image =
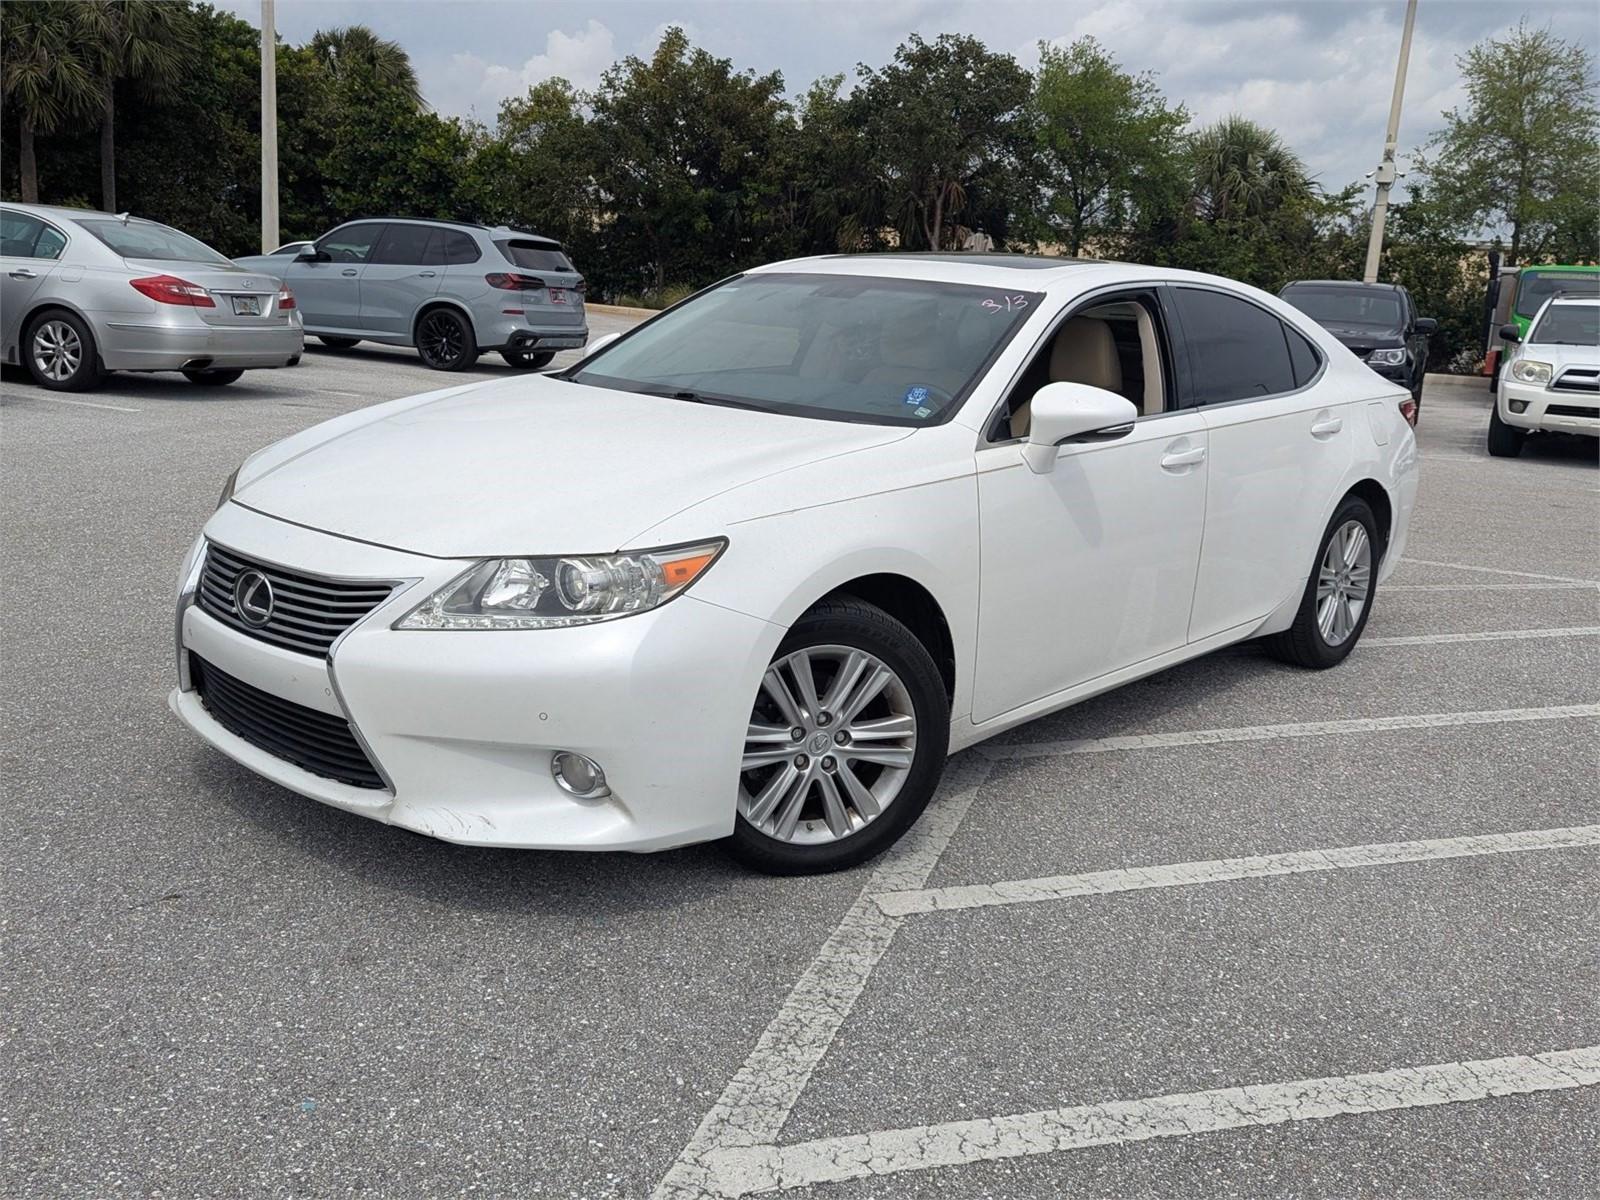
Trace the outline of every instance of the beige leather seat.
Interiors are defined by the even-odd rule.
[[[1055,337],[1050,351],[1049,382],[1078,382],[1120,393],[1123,383],[1121,364],[1114,337],[1108,324],[1096,318],[1079,316],[1068,320]],[[1031,411],[1031,397],[1023,401],[1012,413],[1011,426],[1013,437],[1027,437]]]

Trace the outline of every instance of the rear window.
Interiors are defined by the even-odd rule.
[[[229,260],[202,242],[176,230],[153,222],[139,221],[122,222],[116,219],[80,219],[76,222],[115,253],[125,258],[150,260],[191,262],[218,265],[228,264]]]
[[[1600,296],[1600,272],[1550,272],[1524,271],[1519,278],[1514,313],[1525,318],[1535,315],[1545,301],[1557,294],[1588,297]]]
[[[559,244],[526,240],[515,240],[497,243],[505,258],[517,267],[535,270],[558,271],[572,271],[574,268]]]

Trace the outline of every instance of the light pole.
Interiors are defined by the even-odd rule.
[[[274,0],[261,0],[261,233],[263,254],[270,253],[279,246],[279,209],[277,143],[275,30]]]
[[[1390,190],[1397,176],[1395,155],[1405,82],[1418,0],[1408,0],[1382,159],[1374,173],[1377,187],[1373,219],[1363,276],[1364,283],[1376,282],[1382,248]]]

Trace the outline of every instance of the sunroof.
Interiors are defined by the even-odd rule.
[[[970,252],[931,251],[927,252],[890,252],[871,254],[849,255],[833,255],[827,257],[846,258],[871,257],[958,262],[987,266],[1024,270],[1053,269],[1076,265],[1093,265],[1103,260],[1080,258],[1052,257],[1039,255]]]

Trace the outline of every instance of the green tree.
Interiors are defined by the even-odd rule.
[[[863,107],[858,98],[841,94],[844,75],[831,75],[815,81],[796,106],[793,127],[784,133],[770,167],[778,200],[779,227],[770,246],[774,257],[847,252],[881,247],[885,221],[878,177],[862,127]]]
[[[1505,37],[1488,39],[1457,59],[1467,89],[1467,106],[1443,113],[1444,124],[1412,166],[1460,225],[1509,231],[1510,262],[1536,261],[1556,246],[1580,245],[1592,259],[1595,251],[1596,180],[1600,180],[1600,119],[1594,54],[1587,48],[1522,23]]]
[[[1150,73],[1130,75],[1090,36],[1062,48],[1040,43],[1040,65],[1034,79],[1032,102],[1037,114],[1036,134],[1047,205],[1044,216],[1048,233],[1076,257],[1087,239],[1120,232],[1138,209],[1155,204],[1171,192],[1170,183],[1189,116],[1183,106],[1169,107]]]
[[[596,136],[583,111],[582,98],[565,79],[551,78],[531,87],[525,95],[504,101],[493,136],[479,147],[462,187],[464,199],[482,221],[509,224],[558,238],[579,258],[591,253],[598,221],[595,203]]]
[[[94,7],[67,0],[36,0],[32,3],[0,5],[0,87],[18,122],[18,162],[21,198],[26,202],[38,202],[40,196],[35,137],[55,131],[70,120],[86,117],[96,109],[101,92],[96,51],[99,41],[100,14]]]
[[[183,74],[183,69],[194,50],[190,27],[191,9],[165,0],[92,0],[99,13],[98,73],[101,81],[100,146],[102,208],[117,212],[115,153],[116,94],[119,81],[128,80],[143,100],[157,100],[171,92]]]
[[[1242,217],[1259,217],[1310,199],[1314,190],[1302,162],[1276,132],[1239,115],[1230,115],[1195,133],[1190,140],[1189,155],[1192,185],[1191,210],[1200,220],[1223,221]]]
[[[310,51],[334,80],[346,83],[354,80],[378,85],[386,93],[400,96],[415,110],[424,104],[415,70],[406,51],[397,42],[379,37],[369,26],[357,24],[317,31],[309,44]]]
[[[885,215],[897,226],[903,245],[942,249],[949,243],[956,216],[981,211],[1005,221],[1022,203],[1031,180],[1033,138],[1028,124],[1032,79],[1011,56],[991,53],[975,37],[945,34],[930,43],[915,35],[897,48],[893,61],[878,71],[861,65],[857,100],[868,147],[878,173]],[[985,230],[1003,242],[1005,228]]]

